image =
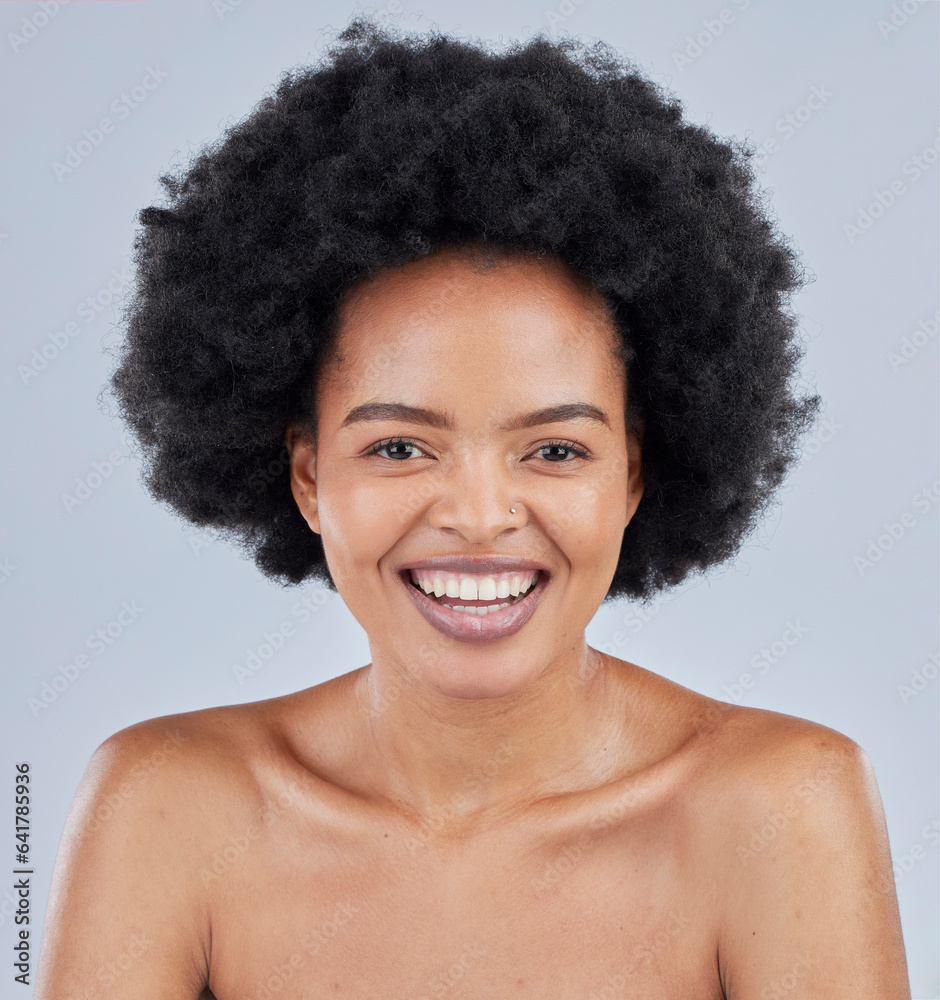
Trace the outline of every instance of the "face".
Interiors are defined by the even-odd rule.
[[[625,371],[613,352],[618,334],[599,294],[560,260],[500,255],[489,268],[466,253],[450,248],[375,276],[350,290],[341,304],[337,359],[322,375],[318,390],[318,435],[314,443],[293,427],[287,431],[293,495],[310,528],[321,535],[329,569],[342,598],[369,637],[374,667],[454,698],[489,698],[513,694],[584,654],[584,630],[605,597],[617,565],[622,537],[643,493],[639,441],[625,426]]]

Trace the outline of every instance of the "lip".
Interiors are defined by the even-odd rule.
[[[432,627],[443,634],[458,641],[475,643],[492,642],[511,636],[520,630],[533,614],[546,587],[549,574],[543,570],[536,583],[523,598],[503,609],[480,616],[454,611],[430,598],[421,590],[412,585],[406,571],[412,568],[457,568],[467,565],[467,557],[439,559],[430,566],[427,561],[403,568],[397,575],[421,614]],[[538,564],[528,565],[523,561],[506,559],[497,566],[487,562],[492,557],[483,557],[473,565],[487,564],[485,569],[458,569],[463,572],[497,572],[512,569],[542,569]]]

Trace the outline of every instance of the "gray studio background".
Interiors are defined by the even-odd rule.
[[[938,5],[914,0],[678,0],[668,3],[579,0],[391,2],[379,11],[408,30],[440,29],[501,45],[542,29],[608,41],[684,100],[687,118],[764,147],[762,177],[783,230],[791,235],[817,279],[796,301],[807,341],[806,379],[825,399],[825,411],[773,513],[732,566],[691,582],[646,609],[622,603],[601,608],[588,631],[589,642],[713,697],[810,718],[848,734],[871,755],[884,798],[915,998],[938,997],[937,607]],[[0,409],[3,424],[0,547],[0,614],[2,618],[4,810],[11,833],[13,764],[29,760],[33,775],[34,940],[38,941],[55,853],[70,801],[91,753],[110,734],[143,718],[274,696],[305,687],[370,662],[365,635],[338,598],[311,587],[288,591],[266,581],[248,560],[151,503],[120,427],[99,406],[139,209],[159,199],[157,176],[248,113],[288,67],[315,61],[357,8],[337,0],[78,0],[58,6],[49,1],[0,3],[3,156],[0,190]],[[234,673],[286,621],[295,633],[247,679]],[[6,955],[13,939],[8,875],[0,877],[0,942]],[[14,868],[10,837],[0,852],[0,872]],[[14,996],[5,967],[0,994]]]

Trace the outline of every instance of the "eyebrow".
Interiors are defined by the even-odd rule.
[[[341,426],[345,427],[362,422],[388,420],[399,420],[427,425],[437,429],[451,430],[455,429],[454,423],[447,414],[399,403],[383,402],[371,402],[353,408],[347,415]],[[609,428],[610,424],[607,414],[599,408],[588,403],[578,402],[547,407],[525,414],[514,416],[498,428],[503,431],[510,432],[551,423],[580,419],[588,419],[602,423]]]

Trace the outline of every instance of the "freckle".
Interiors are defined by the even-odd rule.
[[[525,984],[524,978],[520,978],[515,981],[517,982],[516,983],[517,987],[522,988]]]

